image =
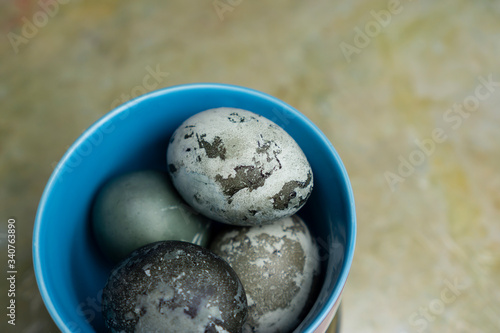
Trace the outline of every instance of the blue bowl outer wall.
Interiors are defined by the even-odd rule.
[[[287,131],[298,143],[306,155],[313,169],[315,183],[312,196],[300,212],[317,238],[322,252],[319,258],[323,266],[324,282],[317,301],[296,332],[313,332],[325,318],[335,302],[340,296],[349,272],[354,252],[356,228],[354,200],[347,173],[339,156],[325,135],[309,120],[294,108],[271,96],[251,89],[223,84],[202,83],[176,86],[162,89],[137,98],[115,109],[100,119],[79,137],[62,158],[49,180],[41,199],[36,217],[33,239],[33,252],[35,273],[42,297],[49,312],[60,329],[65,332],[91,332],[104,330],[103,322],[99,307],[100,294],[112,266],[102,258],[94,242],[89,225],[89,213],[96,191],[112,176],[124,172],[148,168],[166,169],[165,152],[171,134],[187,117],[206,109],[224,106],[246,109],[262,115],[272,120]]]

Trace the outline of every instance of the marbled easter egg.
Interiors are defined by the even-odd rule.
[[[284,217],[293,215],[303,206],[310,195],[313,187],[313,173],[306,157],[296,141],[283,129],[267,118],[246,110],[231,108],[216,108],[197,113],[182,123],[172,135],[167,151],[167,165],[175,187],[184,199],[196,210],[212,219],[229,224],[246,226],[267,224]]]
[[[147,332],[194,333],[216,332],[227,333],[240,333],[247,314],[247,303],[244,289],[237,275],[226,262],[207,249],[190,243],[177,241],[162,241],[147,245],[137,250],[114,268],[103,291],[102,309],[106,327],[112,332],[135,333]]]
[[[269,225],[246,227],[229,226],[219,233],[211,244],[210,249],[228,262],[238,275],[245,289],[248,302],[248,318],[243,330],[244,333],[275,333],[290,332],[297,327],[309,310],[316,295],[316,289],[320,268],[317,246],[306,225],[296,214],[282,219]]]

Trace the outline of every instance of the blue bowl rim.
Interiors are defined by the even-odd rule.
[[[348,215],[350,219],[346,221],[348,223],[345,259],[333,293],[329,297],[323,308],[305,333],[312,332],[324,321],[341,296],[350,271],[354,255],[357,228],[354,196],[347,171],[339,155],[327,137],[313,122],[300,112],[290,105],[271,95],[251,88],[231,84],[203,82],[205,83],[189,83],[166,87],[142,95],[120,105],[108,112],[86,129],[73,143],[67,150],[53,171],[43,191],[38,207],[35,219],[32,244],[32,251],[34,271],[39,290],[46,307],[52,318],[60,329],[67,329],[66,324],[59,315],[52,301],[45,282],[38,243],[40,238],[45,205],[49,199],[50,195],[64,164],[82,143],[104,124],[122,112],[145,100],[159,96],[183,90],[204,89],[214,89],[239,92],[253,95],[261,99],[266,99],[293,113],[303,122],[307,124],[331,151],[342,173],[343,185],[348,198],[349,206]]]

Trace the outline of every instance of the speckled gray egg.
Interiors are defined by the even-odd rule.
[[[178,194],[172,184],[167,173],[153,170],[145,170],[128,173],[118,176],[107,182],[99,192],[94,203],[92,222],[94,233],[99,246],[107,257],[116,262],[124,258],[134,250],[146,244],[162,240],[182,240],[205,246],[208,242],[211,221],[188,206]]]
[[[223,232],[219,233],[211,244],[210,249],[229,263],[239,276],[246,292],[248,303],[248,318],[243,330],[244,333],[279,333],[290,332],[299,325],[313,303],[316,292],[314,287],[317,283],[320,269],[317,246],[304,222],[296,214],[269,225],[248,227],[226,227]]]
[[[172,136],[167,151],[167,163],[174,185],[185,200],[196,210],[212,219],[229,224],[247,226],[266,224],[284,217],[293,215],[303,206],[311,193],[313,185],[313,173],[305,155],[294,139],[275,123],[264,117],[249,111],[232,108],[217,108],[204,111],[194,115],[179,126]]]
[[[136,332],[204,333],[209,332],[240,333],[247,314],[247,303],[244,289],[234,270],[223,260],[207,249],[190,243],[177,241],[162,241],[147,245],[137,250],[114,268],[103,291],[102,308],[106,326],[111,332]]]

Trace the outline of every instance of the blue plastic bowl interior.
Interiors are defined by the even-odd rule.
[[[108,113],[84,132],[68,150],[55,169],[48,182],[41,199],[36,218],[33,239],[33,253],[35,274],[42,297],[49,312],[55,322],[63,332],[103,332],[104,328],[100,307],[101,293],[112,267],[101,255],[91,234],[89,214],[94,196],[98,190],[110,177],[128,171],[151,168],[166,170],[166,150],[169,139],[174,130],[186,119],[197,112],[216,107],[235,107],[249,110],[269,118],[286,130],[298,143],[306,154],[314,172],[314,190],[306,205],[301,209],[300,214],[308,224],[320,247],[320,258],[322,265],[322,285],[315,304],[296,332],[312,332],[321,324],[340,296],[349,272],[354,252],[356,227],[353,195],[348,176],[341,160],[332,145],[322,132],[307,118],[289,105],[267,94],[243,87],[221,84],[204,83],[175,86],[156,91],[130,101]]]

